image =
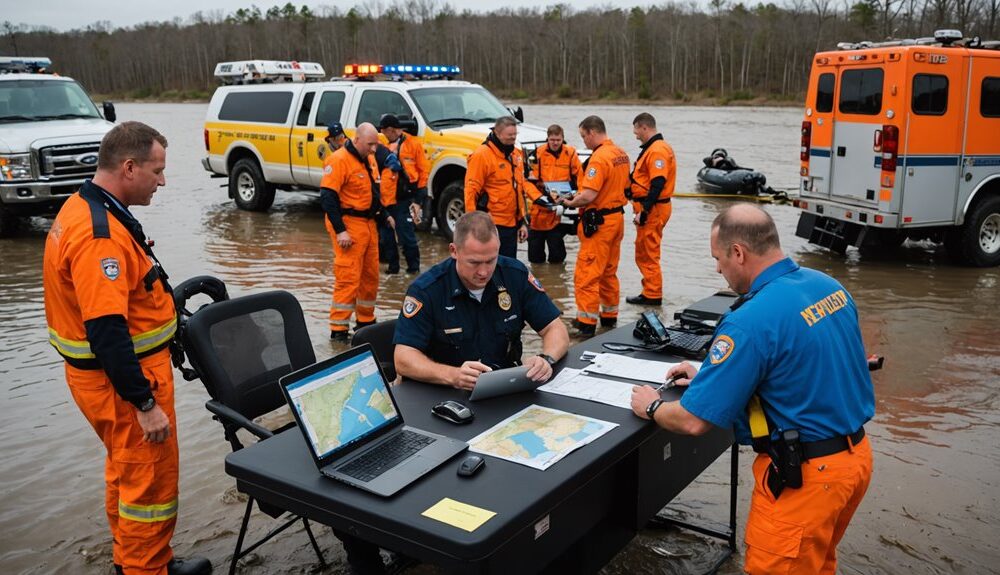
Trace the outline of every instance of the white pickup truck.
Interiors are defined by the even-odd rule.
[[[113,126],[115,116],[114,105],[106,101],[101,112],[81,86],[71,78],[45,73],[52,66],[48,58],[0,57],[0,236],[9,235],[18,228],[20,218],[54,214],[62,204],[87,179],[91,178],[96,170],[100,140]]]

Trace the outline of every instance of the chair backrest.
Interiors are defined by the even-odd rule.
[[[351,340],[351,345],[355,346],[365,343],[371,344],[375,356],[383,370],[387,379],[391,382],[396,379],[396,371],[394,365],[394,347],[393,340],[395,328],[398,320],[394,319],[389,321],[373,324],[356,331]]]
[[[277,382],[281,376],[316,362],[300,304],[293,295],[285,291],[271,291],[212,303],[201,308],[188,319],[182,337],[187,356],[212,398],[250,419],[272,411],[286,403]]]

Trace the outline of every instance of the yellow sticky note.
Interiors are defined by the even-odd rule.
[[[493,517],[497,513],[447,498],[440,501],[422,513],[423,516],[472,532]]]

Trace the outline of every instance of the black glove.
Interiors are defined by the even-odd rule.
[[[544,195],[533,201],[534,204],[546,209],[554,210],[556,206],[548,196],[544,196]]]
[[[647,222],[648,218],[648,213],[645,209],[643,211],[639,213],[639,225],[643,225]]]

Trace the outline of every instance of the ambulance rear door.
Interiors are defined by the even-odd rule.
[[[831,155],[830,198],[854,205],[877,206],[881,169],[874,148],[876,133],[882,128],[885,71],[882,67],[858,66],[845,66],[841,68]]]
[[[950,224],[954,222],[965,119],[965,95],[967,83],[967,60],[962,51],[954,50],[947,54],[938,51],[910,50],[908,54],[906,82],[909,96],[905,104],[908,108],[902,137],[905,143],[901,147],[897,175],[903,179],[902,195],[904,204],[901,210],[907,224]]]
[[[837,70],[834,66],[821,66],[820,60],[827,62],[828,58],[820,58],[815,65],[817,70],[813,74],[815,85],[808,91],[812,101],[807,103],[807,118],[810,141],[808,157],[808,168],[807,191],[808,195],[829,198],[831,189],[831,158],[835,116],[834,111]]]

